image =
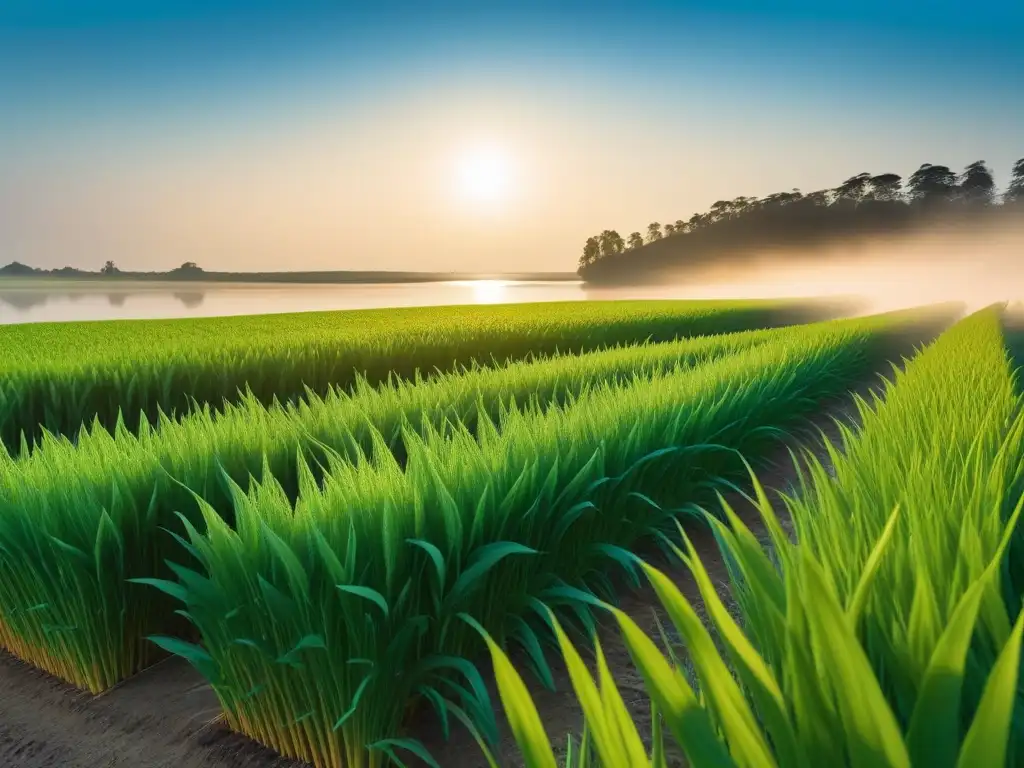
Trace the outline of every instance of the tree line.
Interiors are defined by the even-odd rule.
[[[799,189],[771,194],[763,198],[743,197],[715,202],[709,210],[671,223],[650,222],[644,234],[636,230],[624,238],[615,230],[607,229],[587,239],[579,263],[579,272],[585,279],[610,277],[641,266],[654,266],[693,257],[699,260],[727,248],[760,245],[791,245],[840,235],[865,234],[902,228],[957,215],[976,217],[997,209],[1024,211],[1024,158],[1012,166],[1010,183],[999,196],[991,170],[983,160],[969,164],[960,174],[943,165],[924,164],[905,180],[896,173],[861,173],[849,178],[836,187],[803,194]]]
[[[0,268],[0,276],[17,277],[92,277],[98,275],[104,277],[136,276],[141,273],[127,273],[118,268],[115,262],[111,260],[107,260],[100,269],[98,273],[68,266],[49,270],[37,268],[14,261]],[[144,273],[149,275],[156,274],[177,277],[186,277],[195,278],[203,275],[205,271],[194,262],[189,261],[165,273]]]

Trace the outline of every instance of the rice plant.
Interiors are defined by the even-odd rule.
[[[196,319],[32,324],[0,327],[0,347],[5,353],[0,383],[0,442],[12,453],[22,453],[46,431],[73,436],[82,425],[95,421],[111,430],[121,418],[130,429],[157,421],[160,412],[177,416],[193,410],[196,403],[220,408],[224,401],[235,402],[246,387],[263,404],[300,397],[307,388],[324,395],[329,386],[348,388],[360,374],[375,384],[393,375],[405,377],[477,363],[494,364],[556,352],[581,352],[646,340],[664,341],[686,336],[770,327],[808,319],[824,312],[822,306],[795,302],[581,302],[483,307],[420,308]]]
[[[726,650],[720,653],[691,605],[665,575],[643,566],[697,669],[699,693],[667,663],[629,617],[611,608],[654,704],[692,765],[781,766],[1017,766],[1022,758],[1019,671],[1023,618],[1019,560],[1024,460],[1024,419],[1000,333],[997,307],[963,320],[911,362],[873,409],[863,405],[863,428],[856,437],[847,432],[844,453],[833,452],[834,478],[815,460],[796,495],[785,499],[798,530],[796,544],[787,538],[764,491],[757,485],[757,504],[772,538],[770,555],[726,504],[728,526],[711,518],[731,574],[740,614],[735,619],[724,607],[696,552],[682,533],[686,551],[678,552],[692,570],[708,615]],[[598,657],[599,687],[581,670],[570,643],[559,637],[587,718],[587,733],[603,765],[647,765],[635,756],[639,745]],[[504,704],[528,765],[554,765],[547,737],[498,644],[489,642]]]
[[[913,362],[872,409],[863,403],[863,427],[858,437],[846,432],[843,455],[833,450],[833,478],[813,462],[805,491],[788,503],[800,541],[825,566],[824,574],[843,604],[858,601],[859,627],[872,662],[901,724],[911,723],[916,694],[925,683],[942,630],[1002,544],[1005,522],[1020,504],[1024,475],[1024,419],[1001,333],[999,308],[991,308],[958,323]],[[1008,556],[982,593],[979,630],[971,646],[964,695],[968,708],[980,697],[984,675],[1007,640],[1024,595],[1024,550],[1014,530]],[[892,508],[900,509],[888,556],[873,566],[877,589],[858,594],[859,574],[868,566],[875,543],[887,527]],[[1015,741],[1024,738],[1024,722],[1015,723]],[[765,622],[757,622],[757,632],[771,633]]]
[[[498,369],[479,368],[461,375],[447,374],[426,382],[393,382],[376,390],[362,383],[353,394],[332,390],[323,400],[312,395],[298,406],[265,408],[252,398],[213,417],[208,410],[136,435],[123,428],[111,435],[99,426],[81,434],[76,442],[50,438],[34,454],[0,469],[0,641],[11,651],[72,683],[97,693],[152,662],[157,649],[143,639],[149,632],[170,630],[164,620],[173,607],[138,586],[127,585],[124,579],[168,575],[163,562],[178,546],[160,527],[184,533],[175,515],[181,513],[198,524],[200,517],[194,494],[229,519],[232,515],[231,493],[223,478],[245,485],[250,476],[272,475],[291,500],[299,493],[298,455],[312,464],[343,456],[354,462],[374,450],[403,449],[402,431],[450,431],[453,424],[474,425],[481,415],[489,425],[510,407],[541,408],[581,395],[599,383],[627,383],[681,370],[762,344],[787,331],[777,330],[700,338],[514,364]],[[78,598],[70,604],[63,596],[70,592]]]
[[[905,734],[853,626],[849,613],[828,584],[825,569],[808,550],[796,547],[787,561],[785,580],[773,583],[784,590],[788,612],[780,618],[789,634],[787,667],[775,667],[750,643],[722,608],[716,614],[716,629],[730,635],[728,659],[721,656],[690,603],[661,571],[643,566],[678,631],[697,655],[701,689],[696,691],[629,616],[609,606],[651,698],[656,726],[649,751],[634,725],[596,641],[597,680],[589,670],[554,616],[550,616],[586,718],[582,749],[567,754],[565,768],[664,767],[666,733],[682,748],[692,768],[809,768],[826,765],[868,768],[1014,766],[1008,747],[1019,675],[1024,612],[1020,612],[990,671],[985,674],[979,702],[966,718],[960,714],[959,692],[965,685],[968,647],[984,589],[999,565],[996,559],[959,602],[950,622],[941,629],[929,680],[916,699],[911,718],[921,725]],[[523,682],[500,646],[480,628],[487,639],[504,710],[527,768],[553,768],[557,765],[547,732]],[[688,559],[696,574],[703,568],[694,552]],[[490,766],[498,766],[486,745],[481,746]],[[743,551],[726,546],[728,552],[743,561]],[[871,571],[865,571],[863,585],[871,590]],[[729,663],[740,670],[741,682],[730,672]],[[740,522],[740,536],[753,536]],[[882,558],[886,544],[883,539],[876,553]],[[701,594],[715,600],[713,588]]]
[[[594,624],[581,595],[612,596],[607,571],[633,562],[626,551],[644,540],[659,540],[721,483],[745,473],[736,451],[757,458],[783,429],[818,409],[821,399],[842,394],[871,367],[872,342],[887,324],[876,319],[802,330],[701,367],[632,384],[605,384],[563,407],[510,409],[496,426],[482,419],[474,436],[467,430],[407,432],[408,463],[403,468],[388,450],[375,451],[367,462],[330,461],[321,486],[300,462],[300,494],[295,504],[268,473],[247,492],[234,486],[235,528],[204,507],[205,534],[190,526],[172,581],[145,581],[183,603],[183,613],[198,630],[201,646],[162,636],[155,642],[188,659],[211,681],[232,727],[283,753],[323,766],[377,766],[398,748],[421,749],[400,735],[407,709],[423,700],[445,717],[459,711],[492,742],[495,735],[486,693],[474,661],[482,650],[476,632],[458,617],[465,612],[502,643],[517,642],[528,652],[542,680],[548,673],[538,638],[544,631],[546,603],[588,630]]]

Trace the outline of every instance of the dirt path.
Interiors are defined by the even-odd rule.
[[[280,758],[246,738],[231,733],[213,722],[221,714],[217,699],[192,667],[178,659],[168,659],[96,698],[73,689],[5,654],[0,657],[0,765],[10,768],[283,768],[299,765]]]
[[[213,693],[191,666],[179,659],[169,659],[96,698],[74,690],[0,652],[0,765],[14,768],[299,768],[303,764],[282,758],[243,737],[230,733],[218,721],[220,709]],[[579,732],[581,717],[565,671],[550,658],[558,692],[549,692],[535,685],[532,690],[550,736],[564,744],[566,734]],[[477,747],[466,732],[453,731],[450,742],[443,741],[437,722],[423,716],[410,733],[425,743],[443,768],[473,768],[484,765]],[[642,729],[649,726],[646,700],[639,680],[616,632],[604,627],[601,641],[625,698]],[[849,398],[825,409],[799,442],[822,453],[818,428],[834,441],[838,435],[834,419],[855,425],[856,413]],[[622,604],[645,630],[655,636],[653,616],[657,602],[647,590],[624,596]],[[787,447],[782,447],[771,469],[758,473],[767,488],[786,489],[795,475]],[[724,586],[727,576],[712,537],[698,534],[694,541],[713,579]],[[517,752],[503,724],[503,741],[499,759],[502,765],[519,765]],[[695,589],[688,575],[677,568],[669,572],[698,608]],[[762,530],[751,508],[737,503],[736,508],[756,533]],[[877,376],[859,391],[864,395],[877,386]],[[491,689],[495,704],[499,702],[492,684]]]

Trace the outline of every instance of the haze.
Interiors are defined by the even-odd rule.
[[[855,313],[865,314],[941,302],[960,302],[968,312],[999,302],[1018,303],[1024,284],[1024,225],[1016,224],[994,228],[950,227],[931,233],[841,242],[807,252],[766,251],[746,257],[742,264],[726,263],[701,271],[663,277],[667,295],[677,295],[683,285],[687,296],[695,298],[778,298],[800,296],[855,300]],[[608,298],[625,297],[629,292],[614,288],[606,293]]]
[[[958,168],[984,157],[1003,183],[1009,166],[1022,155],[1024,49],[1018,43],[1024,12],[1011,3],[862,2],[843,8],[791,1],[762,8],[752,3],[713,4],[645,3],[560,3],[558,12],[528,3],[489,5],[486,11],[455,3],[428,13],[409,3],[356,12],[336,3],[235,2],[72,3],[55,0],[7,0],[0,16],[0,261],[97,269],[107,258],[130,270],[164,270],[188,260],[215,270],[365,269],[483,271],[572,271],[586,237],[609,226],[624,232],[688,216],[722,198],[825,187],[859,171],[909,173],[926,161]],[[961,287],[970,275],[948,277]],[[991,247],[977,258],[996,258]]]

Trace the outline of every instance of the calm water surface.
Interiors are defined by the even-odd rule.
[[[405,284],[368,284],[330,285],[190,283],[145,283],[106,285],[95,283],[41,284],[37,282],[0,284],[0,324],[36,322],[216,316],[331,310],[462,304],[483,304],[549,301],[644,298],[696,298],[692,288],[591,289],[575,281],[541,282],[481,280],[475,281]]]

